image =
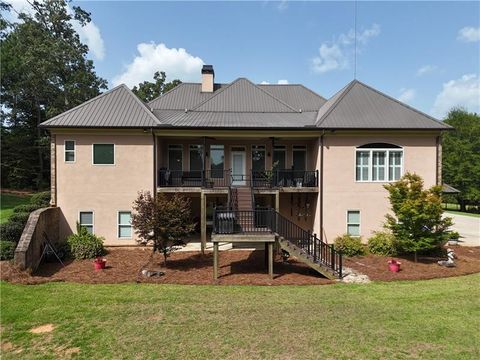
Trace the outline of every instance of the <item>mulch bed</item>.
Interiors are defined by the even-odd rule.
[[[12,283],[29,284],[37,284],[56,281],[64,281],[95,284],[126,283],[136,282],[147,283],[182,284],[265,285],[319,285],[336,283],[319,275],[304,264],[291,259],[284,264],[278,256],[274,264],[275,278],[271,280],[266,271],[264,251],[231,250],[220,252],[220,277],[216,283],[213,279],[213,255],[210,251],[203,255],[198,252],[177,252],[172,254],[167,263],[167,268],[162,267],[163,258],[159,253],[151,257],[151,248],[110,248],[106,257],[107,269],[94,272],[92,260],[67,261],[65,268],[56,263],[43,263],[34,275],[20,271],[7,261],[0,261],[1,279]],[[419,257],[416,264],[412,258],[394,258],[402,262],[400,273],[393,273],[388,270],[387,257],[371,255],[359,257],[345,258],[344,265],[355,269],[360,272],[369,276],[371,280],[389,281],[398,280],[415,280],[457,276],[480,272],[480,247],[462,247],[458,246],[453,248],[458,257],[455,268],[445,268],[436,263],[443,257]],[[165,271],[165,276],[145,277],[140,273],[142,269]]]
[[[265,263],[264,251],[258,251],[237,250],[221,251],[219,256],[220,276],[216,283],[213,279],[213,255],[210,251],[203,255],[198,252],[177,252],[168,257],[167,268],[163,268],[163,256],[157,254],[150,260],[152,248],[111,248],[106,256],[107,266],[106,270],[94,271],[93,260],[68,261],[63,269],[59,263],[43,263],[33,276],[18,270],[9,262],[4,261],[0,262],[1,270],[1,279],[14,283],[29,284],[36,284],[54,281],[65,281],[81,283],[126,283],[130,282],[181,284],[215,284],[256,285],[316,285],[335,283],[319,275],[304,264],[291,259],[285,265],[278,256],[274,264],[275,277],[272,281],[268,275]],[[139,272],[144,268],[150,270],[159,270],[165,272],[164,276],[145,277]]]
[[[393,257],[401,262],[401,270],[397,273],[389,272],[387,262],[391,257],[387,257],[371,255],[357,257],[345,258],[344,265],[352,268],[364,274],[368,275],[371,280],[387,281],[402,280],[418,280],[448,277],[465,275],[480,272],[480,247],[473,247],[451,246],[458,258],[455,261],[457,267],[448,268],[437,264],[437,260],[446,260],[446,256],[438,256],[434,257],[424,256],[418,256],[417,263],[415,263],[413,257]]]

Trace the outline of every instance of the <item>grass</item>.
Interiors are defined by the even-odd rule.
[[[480,214],[474,213],[465,212],[450,210],[445,210],[445,213],[448,213],[460,215],[472,217],[475,217],[480,218]]]
[[[30,200],[31,195],[15,195],[11,194],[1,193],[0,196],[1,210],[0,219],[0,223],[6,222],[13,212],[13,208],[18,205],[28,204]]]
[[[454,214],[469,216],[476,217],[480,217],[480,213],[478,213],[472,212],[476,209],[472,206],[467,205],[467,211],[460,211],[460,206],[459,204],[449,203],[442,203],[443,207],[446,212]]]
[[[411,282],[372,283],[368,285],[288,286],[270,287],[238,286],[194,286],[137,284],[91,285],[64,283],[51,283],[33,286],[0,283],[2,300],[1,323],[3,348],[8,350],[3,353],[2,359],[48,359],[61,358],[73,353],[79,358],[204,359],[351,359],[413,359],[439,359],[468,359],[479,358],[480,329],[480,274],[463,277]],[[30,328],[51,323],[56,327],[51,333],[33,334],[29,332]]]

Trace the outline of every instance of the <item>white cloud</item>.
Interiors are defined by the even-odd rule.
[[[415,98],[416,92],[414,89],[408,88],[404,88],[400,89],[400,94],[397,98],[398,100],[402,102],[407,103],[411,101]]]
[[[279,2],[277,6],[277,9],[281,12],[285,11],[288,7],[288,3],[287,0],[283,0],[279,1]]]
[[[455,80],[451,80],[443,84],[443,89],[437,96],[432,109],[431,113],[438,118],[441,118],[445,116],[452,107],[461,107],[465,108],[469,111],[480,113],[480,79],[477,74],[465,74],[460,78]]]
[[[422,76],[436,71],[437,69],[438,71],[438,66],[434,65],[426,65],[419,68],[416,73],[416,76]]]
[[[330,46],[323,42],[319,49],[319,56],[312,59],[312,68],[314,72],[321,73],[325,73],[332,70],[340,70],[345,68],[349,65],[343,50],[339,45],[335,44]]]
[[[278,80],[278,84],[284,85],[289,84],[289,81],[285,79],[280,79],[282,80]]]
[[[124,83],[130,87],[147,80],[151,80],[155,71],[165,71],[169,80],[178,79],[185,81],[198,81],[204,61],[200,58],[192,55],[182,48],[169,48],[163,43],[158,44],[152,43],[141,43],[137,45],[138,54],[131,63],[126,66],[124,72],[114,77],[113,82],[114,86]]]
[[[476,28],[472,27],[465,27],[461,29],[460,29],[458,33],[457,39],[464,42],[475,42],[480,41],[480,27]]]
[[[93,21],[89,23],[82,27],[79,22],[73,20],[72,24],[75,30],[79,34],[81,41],[87,45],[91,54],[92,54],[95,59],[99,60],[103,60],[105,56],[105,47],[104,42],[99,29]]]
[[[340,34],[337,38],[330,42],[325,42],[321,44],[318,55],[311,60],[312,71],[319,73],[325,73],[334,70],[341,70],[349,67],[348,57],[352,55],[356,50],[352,48],[355,41],[355,32],[352,28],[347,34]],[[381,29],[378,24],[374,24],[369,28],[357,33],[357,53],[361,52],[362,48],[366,46],[370,39],[380,35]]]
[[[84,26],[82,27],[78,21],[72,20],[71,23],[74,29],[79,35],[82,42],[88,46],[90,54],[97,60],[102,60],[105,56],[105,48],[103,39],[100,30],[96,24],[92,21]],[[27,0],[6,0],[13,8],[7,16],[7,19],[11,21],[18,21],[18,13],[23,12],[32,15],[34,12],[32,7]],[[67,12],[71,15],[73,11],[67,2]]]
[[[259,84],[266,85],[270,84],[270,83],[266,81],[263,81]]]

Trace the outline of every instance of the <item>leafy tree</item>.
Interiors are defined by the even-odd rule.
[[[447,217],[443,219],[443,210],[441,204],[441,186],[434,186],[429,189],[424,189],[424,183],[420,176],[412,173],[406,173],[399,181],[383,186],[389,193],[389,198],[394,215],[386,214],[386,228],[390,229],[395,237],[397,245],[400,251],[407,253],[415,253],[415,262],[417,258],[417,252],[432,249],[439,246],[448,239],[450,233],[449,228],[452,224],[452,219]]]
[[[133,205],[132,224],[142,243],[153,243],[153,253],[158,251],[164,254],[164,265],[166,266],[167,258],[174,249],[175,245],[181,245],[183,238],[194,231],[195,224],[191,220],[191,205],[189,199],[179,194],[175,194],[170,198],[163,194],[159,194],[155,199],[149,191],[144,192],[139,192],[138,196]]]
[[[443,178],[444,182],[460,190],[460,194],[456,196],[462,211],[466,211],[466,207],[468,204],[480,206],[480,115],[456,108],[451,110],[444,121],[455,128],[455,131],[450,131],[445,134],[443,138]]]
[[[72,21],[77,21],[83,26],[90,22],[90,14],[75,5],[72,12],[67,12],[67,1],[46,0],[41,2],[32,1],[33,14],[20,13],[18,22],[10,23],[3,18],[0,19],[1,70],[2,78],[1,84],[2,100],[1,118],[2,152],[2,187],[27,188],[45,188],[49,182],[48,134],[43,130],[38,128],[39,124],[47,119],[78,105],[99,94],[101,89],[106,89],[106,82],[95,74],[93,62],[87,59],[88,47],[81,42],[72,25]],[[1,7],[4,11],[10,9],[2,3]]]
[[[137,86],[134,86],[132,90],[143,102],[148,102],[154,99],[160,95],[165,93],[172,89],[181,83],[181,81],[177,79],[170,82],[166,82],[166,76],[165,72],[161,72],[157,71],[154,75],[155,82],[144,81]]]

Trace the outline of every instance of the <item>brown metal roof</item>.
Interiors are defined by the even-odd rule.
[[[82,104],[52,118],[42,123],[40,127],[122,127],[126,128],[147,127],[154,127],[160,125],[161,123],[138,97],[126,86],[122,84]]]
[[[355,79],[325,103],[319,111],[316,122],[316,127],[327,129],[423,129],[442,130],[451,129],[451,127],[436,119],[409,106],[362,83]]]

